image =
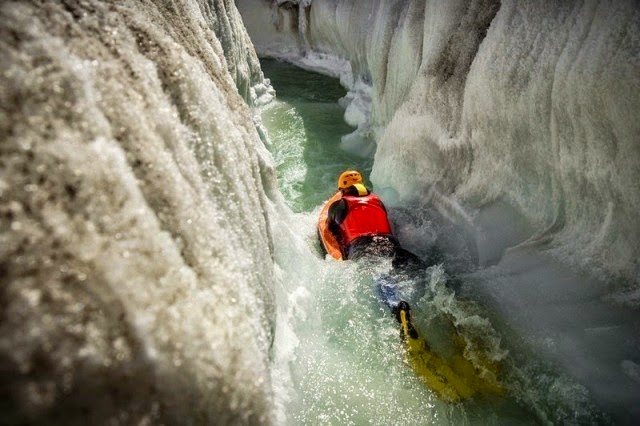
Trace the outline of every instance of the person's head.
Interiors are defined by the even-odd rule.
[[[363,182],[361,174],[357,171],[353,170],[344,171],[340,176],[338,180],[338,189],[343,190],[355,184],[362,184]]]

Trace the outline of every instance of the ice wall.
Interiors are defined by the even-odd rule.
[[[636,304],[639,278],[640,230],[637,212],[640,207],[640,122],[636,119],[640,106],[640,7],[632,0],[549,3],[544,1],[522,2],[486,0],[424,1],[403,0],[358,2],[337,0],[315,0],[309,5],[293,1],[273,3],[257,0],[239,0],[239,10],[264,7],[262,26],[246,23],[253,40],[280,40],[266,49],[257,47],[260,54],[288,57],[294,52],[305,57],[320,53],[350,60],[354,79],[370,84],[371,111],[366,123],[378,142],[372,178],[377,190],[385,193],[389,202],[420,207],[435,205],[444,215],[482,235],[492,233],[490,243],[478,241],[479,261],[496,262],[507,247],[526,242],[552,252],[564,261],[614,283],[620,289],[632,289],[626,299]],[[486,215],[499,218],[490,231]],[[309,23],[295,26],[304,13]],[[275,25],[286,20],[290,26]],[[263,17],[272,16],[271,25]]]
[[[270,156],[262,144],[247,103],[256,103],[270,92],[232,1],[73,1],[0,3],[0,277],[0,424],[255,424],[272,422],[273,401],[268,366],[273,324],[273,248],[270,236],[274,209],[281,209]]]
[[[535,1],[526,5],[503,2],[466,73],[462,73],[459,86],[448,90],[437,67],[424,66],[411,91],[412,95],[396,114],[380,143],[377,158],[384,159],[374,172],[376,180],[398,187],[405,198],[432,185],[440,193],[449,194],[469,205],[480,208],[490,207],[495,203],[506,203],[527,219],[535,229],[528,242],[550,247],[566,261],[629,282],[638,281],[638,257],[640,230],[635,212],[640,205],[638,186],[640,151],[637,138],[640,128],[634,117],[640,109],[640,77],[637,53],[640,42],[640,11],[633,2],[563,4],[559,6]],[[402,158],[420,158],[416,167],[427,185],[417,185],[395,178],[391,166]],[[423,55],[436,63],[459,46],[448,40],[435,54]],[[397,135],[418,115],[421,129],[403,138]],[[408,152],[399,154],[394,141],[408,138]],[[453,94],[459,102],[432,102]]]

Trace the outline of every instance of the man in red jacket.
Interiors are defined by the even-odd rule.
[[[339,242],[344,259],[356,259],[365,255],[373,255],[387,257],[393,257],[396,264],[400,263],[404,264],[409,261],[420,262],[416,256],[401,247],[393,235],[386,208],[380,198],[364,186],[361,174],[353,169],[341,174],[338,180],[338,188],[342,193],[342,197],[330,206],[328,212],[329,229]]]
[[[396,282],[398,274],[414,273],[418,270],[424,268],[424,264],[417,256],[401,247],[393,234],[386,209],[380,198],[364,186],[361,174],[353,169],[341,174],[338,180],[338,188],[342,193],[342,197],[330,205],[328,212],[329,229],[336,238],[340,245],[343,259],[355,260],[364,257],[392,257],[393,275],[386,274],[376,280],[379,292],[382,299],[397,317],[400,310],[409,310],[408,304],[397,296]]]
[[[346,171],[339,177],[338,188],[342,193],[342,197],[330,206],[328,212],[329,228],[339,242],[344,259],[353,259],[361,256],[364,249],[370,247],[372,242],[376,241],[375,248],[382,251],[380,255],[390,256],[396,244],[387,215],[386,209],[378,196],[370,192],[364,185],[360,173],[356,171]]]

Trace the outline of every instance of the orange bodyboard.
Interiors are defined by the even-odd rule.
[[[327,253],[337,260],[342,260],[342,255],[339,244],[335,237],[329,229],[327,220],[329,207],[334,202],[338,200],[342,197],[342,193],[339,191],[325,203],[321,211],[318,222],[318,233],[321,241]]]

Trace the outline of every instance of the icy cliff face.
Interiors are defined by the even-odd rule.
[[[302,64],[325,54],[348,59],[353,75],[345,81],[369,83],[370,92],[354,90],[351,99],[371,98],[370,114],[358,124],[360,130],[369,132],[377,142],[372,180],[389,202],[420,207],[434,205],[448,218],[486,234],[485,211],[501,218],[498,228],[512,228],[505,240],[478,245],[480,261],[494,262],[505,248],[525,242],[553,252],[564,261],[623,284],[639,283],[640,228],[637,213],[640,208],[640,144],[640,122],[636,117],[640,107],[640,9],[634,1],[548,3],[483,0],[431,1],[367,1],[315,0],[311,4],[292,1],[277,4],[258,0],[240,0],[238,4],[253,39],[266,41],[255,45],[260,54],[289,57]],[[262,26],[253,23],[262,7]]]
[[[376,179],[406,190],[402,197],[412,197],[410,192],[432,188],[480,209],[503,201],[532,223],[534,230],[528,242],[550,247],[566,261],[630,281],[637,280],[640,233],[636,211],[640,205],[638,186],[640,151],[637,141],[640,128],[635,116],[640,109],[640,77],[637,50],[640,43],[640,10],[631,2],[577,4],[557,6],[541,2],[524,5],[503,2],[459,85],[449,90],[447,76],[429,63],[437,64],[447,55],[457,56],[456,34],[432,54],[423,55],[423,67],[410,92],[411,96],[394,117],[381,141],[377,155],[385,163],[375,170]],[[389,167],[402,158],[423,158],[416,165],[428,186],[397,180]],[[406,129],[416,115],[420,116],[421,130],[411,133],[407,153],[399,154],[395,146],[399,129]],[[454,102],[433,102],[454,94]]]
[[[270,94],[233,2],[215,1],[127,1],[3,2],[0,6],[0,279],[0,344],[2,423],[43,422],[53,424],[143,423],[252,424],[271,421],[272,401],[268,362],[273,323],[273,257],[270,227],[272,212],[279,205],[264,194],[278,197],[271,161],[259,137],[247,106]]]

